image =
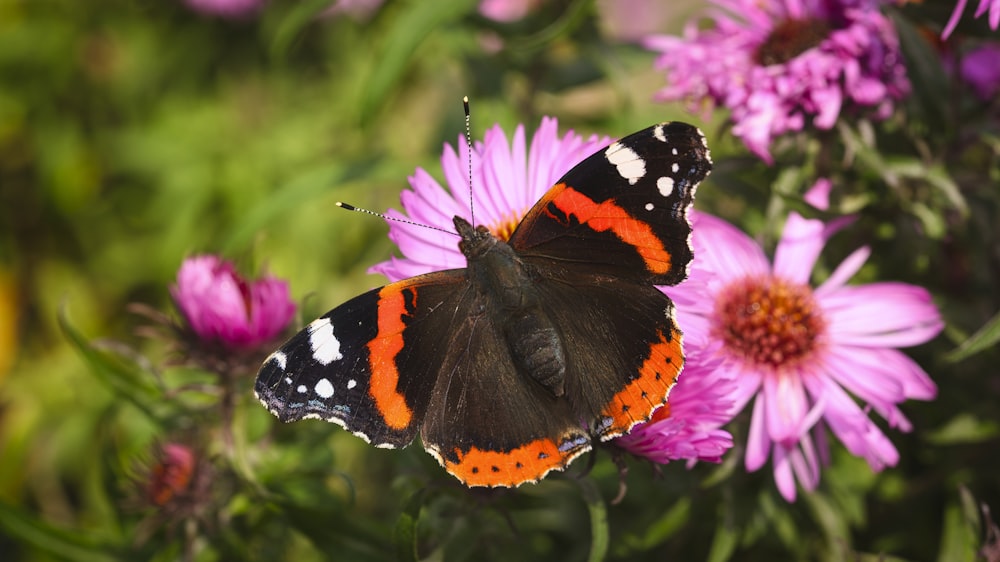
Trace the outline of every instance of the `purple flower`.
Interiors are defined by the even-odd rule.
[[[201,13],[229,18],[240,18],[249,16],[256,13],[263,5],[266,0],[185,0],[185,3],[191,8]]]
[[[246,349],[270,341],[282,332],[291,320],[295,310],[295,304],[290,300],[287,283],[269,276],[253,281],[247,281],[238,274],[232,264],[211,254],[186,259],[178,272],[177,284],[170,288],[173,298],[192,330],[202,341],[220,344],[229,349]]]
[[[730,110],[734,133],[749,149],[766,161],[771,163],[770,144],[776,136],[803,129],[808,122],[820,129],[831,129],[844,109],[853,106],[871,109],[876,117],[885,118],[892,112],[893,102],[907,95],[909,88],[895,30],[873,0],[712,0],[716,7],[707,14],[714,20],[714,26],[703,30],[695,20],[687,24],[683,37],[653,36],[643,41],[646,47],[661,54],[655,64],[667,72],[668,85],[656,95],[661,101],[686,101],[693,110],[719,105]]]
[[[991,30],[997,30],[1000,25],[1000,0],[979,0],[978,6],[974,14],[974,18],[978,18],[988,11],[989,13],[988,20]],[[947,39],[952,33],[956,27],[966,7],[967,0],[958,0],[954,10],[945,27],[942,32],[942,39]]]
[[[559,138],[557,119],[544,117],[528,148],[523,125],[518,125],[511,143],[498,124],[486,132],[484,141],[476,143],[472,155],[472,185],[469,184],[469,155],[466,142],[460,137],[457,151],[450,145],[445,146],[441,161],[448,189],[443,188],[426,170],[418,168],[408,180],[412,188],[400,194],[405,214],[390,209],[387,216],[437,227],[452,233],[454,229],[452,220],[455,215],[471,220],[470,193],[474,203],[476,223],[487,225],[494,234],[506,240],[527,211],[561,176],[582,159],[610,143],[610,139],[593,135],[586,139],[570,131]],[[437,270],[466,267],[465,258],[458,249],[456,238],[427,228],[389,221],[389,236],[406,258],[394,258],[371,267],[372,272],[381,273],[393,281]]]
[[[875,471],[898,463],[898,451],[868,415],[872,410],[887,421],[889,426],[908,432],[912,426],[896,405],[907,399],[934,399],[937,387],[917,364],[895,348],[920,344],[932,338],[942,329],[942,321],[926,290],[909,284],[885,282],[850,287],[845,284],[861,267],[870,253],[868,247],[855,251],[818,287],[809,286],[811,271],[828,238],[851,219],[843,219],[827,224],[792,213],[788,218],[772,265],[756,242],[726,222],[707,214],[695,213],[693,241],[696,257],[688,281],[664,290],[677,304],[678,323],[685,332],[685,343],[703,356],[721,358],[720,370],[736,381],[733,414],[753,400],[745,467],[752,472],[762,467],[770,455],[777,488],[789,502],[796,498],[796,481],[811,491],[819,482],[820,465],[827,457],[826,427],[854,454],[865,459]],[[805,198],[816,207],[826,209],[831,183],[821,179]]]
[[[689,467],[696,461],[720,462],[723,454],[733,446],[732,434],[719,428],[731,421],[734,412],[732,397],[736,384],[727,371],[718,368],[721,363],[718,359],[704,359],[691,356],[689,349],[685,367],[678,380],[677,384],[670,392],[668,403],[655,411],[650,420],[633,428],[629,434],[616,439],[615,443],[631,453],[661,464],[665,464],[675,460],[687,460]]]
[[[992,101],[1000,90],[1000,44],[988,43],[977,47],[965,53],[961,60],[959,68],[959,74],[964,81],[970,85],[978,97],[984,101]]]

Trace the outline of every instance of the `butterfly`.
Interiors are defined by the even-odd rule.
[[[514,487],[543,478],[550,471],[563,469],[595,443],[622,436],[664,404],[683,367],[682,334],[675,321],[673,303],[655,286],[676,284],[685,279],[692,254],[688,213],[698,185],[710,172],[712,163],[704,135],[694,125],[666,121],[630,135],[589,156],[566,173],[525,215],[507,242],[458,215],[453,220],[468,267],[425,274],[395,282],[357,296],[310,323],[265,360],[255,383],[256,398],[273,414],[285,423],[314,417],[335,423],[379,448],[405,447],[419,434],[424,448],[450,473],[467,486]]]

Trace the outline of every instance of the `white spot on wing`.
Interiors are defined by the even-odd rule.
[[[605,156],[608,161],[617,168],[618,173],[632,185],[635,185],[640,179],[644,177],[646,172],[645,161],[634,151],[628,147],[616,141],[605,150]]]
[[[661,195],[665,197],[669,197],[672,193],[674,188],[674,181],[671,177],[664,176],[657,179],[657,187]]]
[[[335,360],[341,359],[340,344],[339,340],[334,336],[333,327],[328,318],[319,318],[311,323],[307,328],[310,334],[310,345],[313,352],[313,359],[322,365],[326,365]]]
[[[276,351],[270,355],[270,359],[276,363],[280,370],[284,371],[286,367],[287,361],[287,357],[282,351]]]
[[[653,132],[654,137],[661,142],[666,142],[667,140],[664,133],[664,124],[661,123],[655,126]]]
[[[679,170],[679,164],[675,162],[674,164],[673,162],[671,169],[673,173],[677,173]]]
[[[290,384],[293,382],[291,378],[286,376],[284,380],[286,384]]]
[[[334,388],[328,379],[322,378],[315,384],[314,390],[318,396],[325,399],[330,398],[334,393]]]
[[[647,211],[651,211],[655,208],[653,204],[652,203],[648,203],[644,206]]]
[[[349,390],[355,388],[357,385],[357,381],[354,379],[350,379],[347,383],[347,387]]]
[[[299,385],[296,390],[300,393],[304,393],[307,391],[307,387],[304,385]]]

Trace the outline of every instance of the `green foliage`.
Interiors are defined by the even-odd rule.
[[[418,165],[440,178],[440,147],[463,133],[461,97],[472,96],[474,138],[493,123],[533,127],[540,115],[558,115],[561,128],[616,136],[667,119],[700,120],[678,108],[649,102],[663,79],[652,68],[652,55],[601,33],[597,1],[547,2],[525,20],[504,25],[481,17],[474,2],[389,1],[369,17],[324,14],[332,1],[271,2],[255,16],[231,20],[198,14],[179,0],[0,0],[0,551],[4,560],[602,560],[670,559],[969,560],[977,558],[993,522],[986,507],[1000,508],[1000,418],[1000,350],[1000,106],[976,99],[947,71],[921,25],[948,17],[950,2],[892,8],[914,91],[902,112],[884,123],[843,119],[833,131],[806,131],[768,168],[727,135],[721,113],[705,124],[717,165],[697,204],[773,243],[789,209],[811,216],[858,215],[857,223],[831,241],[819,270],[823,274],[861,244],[873,254],[857,281],[896,280],[928,287],[949,325],[942,337],[910,354],[940,386],[936,401],[903,405],[914,432],[889,432],[902,460],[879,474],[835,444],[819,489],[789,505],[776,491],[768,468],[747,474],[741,464],[747,417],[733,424],[736,446],[720,466],[649,465],[629,458],[626,495],[618,504],[619,469],[603,451],[536,485],[493,491],[463,489],[417,446],[400,451],[375,450],[335,426],[314,422],[280,426],[252,397],[253,361],[230,363],[225,374],[190,359],[173,328],[129,312],[128,303],[143,303],[176,319],[168,289],[184,256],[209,251],[236,260],[247,273],[265,270],[290,281],[304,321],[381,281],[365,271],[394,252],[381,222],[337,210],[338,199],[375,209],[392,208]],[[148,485],[159,444],[185,442],[199,456],[190,495],[168,507],[149,502]],[[802,195],[818,175],[837,185],[829,214],[805,206]]]

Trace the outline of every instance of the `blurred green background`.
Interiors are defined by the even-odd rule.
[[[251,273],[265,270],[290,281],[303,321],[382,281],[365,270],[393,253],[383,222],[336,209],[338,199],[377,210],[395,206],[409,174],[420,165],[438,177],[441,145],[457,142],[464,130],[461,97],[471,96],[473,138],[493,124],[536,126],[541,115],[558,116],[561,128],[619,136],[668,118],[701,119],[650,101],[664,78],[652,68],[653,55],[620,40],[629,33],[607,16],[606,2],[550,2],[517,24],[498,24],[476,14],[476,2],[388,2],[369,13],[325,13],[330,1],[271,1],[255,15],[232,19],[208,16],[173,0],[0,0],[0,553],[0,559],[171,559],[185,556],[167,536],[154,547],[133,544],[142,511],[127,508],[131,486],[153,443],[170,438],[164,427],[144,417],[101,378],[86,350],[136,350],[171,382],[199,377],[170,363],[168,346],[134,335],[142,320],[125,309],[136,301],[170,312],[169,289],[182,258],[200,252],[220,253]],[[740,558],[836,559],[885,553],[911,560],[958,560],[974,555],[985,533],[979,503],[1000,509],[997,352],[992,349],[956,363],[944,356],[991,318],[1000,300],[996,153],[955,157],[995,183],[962,187],[969,210],[926,190],[862,198],[860,227],[830,248],[830,264],[865,242],[876,251],[860,280],[895,279],[930,287],[950,324],[947,335],[911,353],[940,385],[940,400],[904,406],[918,430],[891,436],[903,455],[900,466],[877,475],[837,446],[819,492],[787,506],[773,490],[769,470],[743,475],[741,460],[690,471],[671,464],[660,481],[636,462],[625,502],[611,507],[611,558],[694,559],[737,553]],[[257,474],[231,480],[284,491],[289,501],[262,509],[252,492],[225,490],[225,518],[197,550],[197,559],[392,559],[401,518],[419,513],[425,552],[451,558],[525,556],[582,558],[590,548],[590,517],[577,487],[561,478],[502,497],[485,498],[456,489],[419,446],[395,453],[374,450],[332,425],[309,423],[277,428],[269,449],[255,447],[277,423],[251,399],[249,377],[239,413],[241,454]],[[721,131],[721,114],[705,127],[718,167],[697,203],[769,238],[781,167],[766,168]],[[649,31],[678,32],[696,3],[668,4],[641,22]],[[592,473],[602,496],[614,497],[618,482],[615,465],[602,458]],[[95,349],[70,340],[76,332],[99,344]],[[414,473],[439,475],[428,489]],[[202,395],[186,402],[200,408],[212,400]],[[179,422],[187,434],[210,429]],[[996,103],[986,120],[996,124]]]

